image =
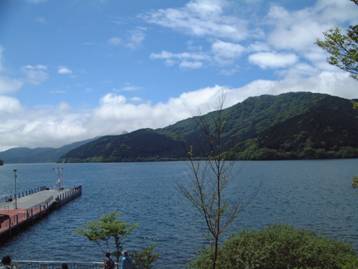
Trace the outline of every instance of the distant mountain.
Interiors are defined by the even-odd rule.
[[[184,145],[181,141],[175,140],[152,129],[143,129],[126,134],[114,136],[105,136],[83,145],[68,152],[62,159],[62,161],[69,162],[106,162],[129,161],[163,160],[174,160],[185,156],[185,149]]]
[[[221,112],[226,125],[223,131],[224,143],[223,148],[228,159],[289,159],[358,157],[358,110],[353,108],[353,101],[323,94],[305,93],[288,93],[275,96],[266,95],[249,98],[243,102],[228,108]],[[209,129],[213,130],[211,119],[219,113],[215,111],[205,115],[186,119],[164,128],[154,130],[150,129],[143,129],[122,135],[102,137],[73,149],[62,156],[61,161],[68,162],[106,162],[129,161],[175,160],[186,158],[186,148],[191,145],[195,157],[207,157],[208,149],[205,136],[199,122],[209,122]]]
[[[91,141],[92,140],[88,140],[77,142],[63,146],[59,148],[52,148],[48,147],[40,148],[32,148],[34,149],[24,147],[14,148],[1,152],[0,153],[0,159],[4,161],[4,163],[35,163],[54,162],[58,161],[60,158],[62,156],[73,149]]]

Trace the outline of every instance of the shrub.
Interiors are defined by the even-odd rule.
[[[354,269],[358,268],[358,258],[351,246],[346,244],[325,238],[308,231],[296,229],[286,225],[274,225],[259,231],[245,231],[238,234],[225,241],[220,249],[219,258],[219,269],[320,269]],[[188,266],[193,269],[205,269],[209,268],[210,260],[210,250],[205,250]]]

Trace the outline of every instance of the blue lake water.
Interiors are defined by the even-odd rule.
[[[155,243],[161,256],[156,268],[185,268],[185,264],[206,244],[206,232],[204,224],[190,205],[177,190],[177,182],[188,182],[190,170],[187,162],[152,162],[146,163],[76,164],[64,164],[65,185],[70,186],[83,184],[83,197],[68,204],[0,247],[0,256],[9,254],[16,259],[51,260],[102,261],[101,251],[93,244],[75,234],[75,229],[105,213],[115,210],[121,211],[124,220],[139,224],[138,229],[124,242],[127,249],[136,249]],[[350,160],[282,161],[234,162],[231,172],[230,194],[234,198],[239,198],[242,203],[242,209],[238,219],[232,226],[230,232],[246,229],[255,229],[276,223],[288,223],[297,227],[306,228],[329,237],[350,243],[358,252],[358,190],[351,187],[352,177],[358,174],[358,159]],[[0,195],[12,193],[13,187],[12,169],[18,168],[18,190],[24,190],[35,186],[54,185],[56,177],[52,169],[57,164],[17,164],[0,167]]]

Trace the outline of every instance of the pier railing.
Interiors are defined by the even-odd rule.
[[[67,264],[68,268],[71,269],[103,269],[104,267],[103,262],[85,262],[63,261],[42,261],[24,260],[20,260],[18,261],[14,261],[14,263],[17,269],[61,269],[62,264]]]
[[[19,198],[27,196],[44,190],[49,189],[45,186],[41,186],[36,188],[30,189],[24,191],[20,191],[16,193],[16,197]],[[14,200],[15,196],[14,194],[10,195],[1,195],[0,198],[0,203],[3,203],[8,202]]]

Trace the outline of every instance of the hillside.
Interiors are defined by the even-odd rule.
[[[224,143],[223,147],[228,159],[284,159],[329,158],[358,157],[358,145],[356,137],[358,137],[358,110],[353,109],[352,100],[322,94],[304,93],[288,93],[275,96],[267,95],[249,98],[243,102],[228,108],[222,111],[225,127],[223,131]],[[205,157],[208,151],[205,135],[200,127],[199,121],[208,123],[209,129],[213,130],[212,119],[219,114],[215,111],[205,115],[184,120],[164,128],[154,130],[150,129],[144,129],[123,135],[102,137],[81,146],[70,151],[62,157],[60,161],[69,162],[104,161],[105,162],[186,159],[186,147],[192,144],[195,157]]]
[[[1,152],[0,153],[0,159],[7,163],[36,163],[55,162],[59,160],[59,158],[71,150],[91,141],[92,140],[86,140],[84,141],[77,142],[70,144],[57,148],[43,147],[45,148],[32,148],[34,149],[24,147],[14,148]]]
[[[131,133],[115,136],[105,136],[89,143],[83,145],[71,151],[64,156],[64,161],[79,162],[106,162],[129,161],[164,160],[174,160],[179,158],[185,156],[185,146],[181,141],[174,140],[167,136],[159,133],[151,129],[142,129]]]

